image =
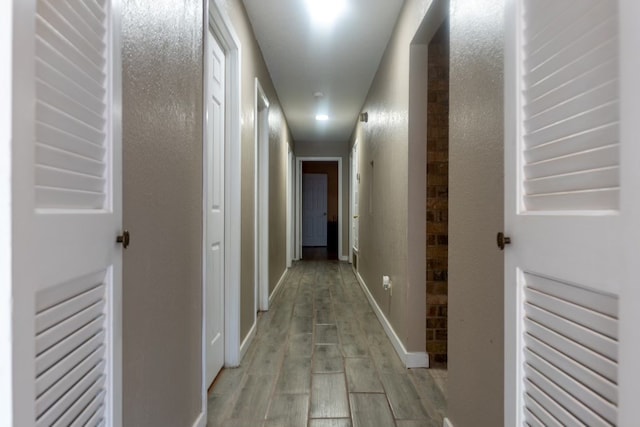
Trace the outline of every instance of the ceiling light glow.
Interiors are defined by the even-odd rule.
[[[328,24],[333,22],[346,10],[346,0],[306,0],[311,16],[316,22]]]
[[[328,115],[323,114],[319,114],[315,117],[317,121],[328,121],[329,119]]]

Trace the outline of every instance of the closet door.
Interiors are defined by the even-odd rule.
[[[116,241],[121,232],[122,210],[121,202],[120,57],[117,1],[105,0],[22,0],[14,2],[13,115],[13,287],[14,301],[12,349],[14,414],[13,426],[121,426],[121,267],[122,245]]]
[[[621,2],[609,0],[510,0],[506,12],[505,89],[505,232],[512,241],[505,249],[505,426],[617,425],[619,413],[620,346],[621,296],[626,284],[625,231],[634,220],[630,201],[637,198],[638,172],[629,173],[622,158],[638,144],[631,135],[623,132],[628,112],[621,99],[638,84],[624,79],[621,68]]]

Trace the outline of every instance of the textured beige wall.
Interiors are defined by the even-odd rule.
[[[324,141],[320,143],[301,141],[297,141],[294,152],[296,157],[342,157],[342,241],[340,255],[348,256],[349,252],[349,214],[350,210],[349,193],[350,165],[349,150],[347,142],[338,142]]]
[[[409,284],[408,275],[409,233],[416,233],[408,228],[409,178],[409,96],[410,44],[430,4],[431,0],[409,0],[405,3],[362,110],[369,113],[369,123],[357,123],[351,143],[359,140],[360,164],[360,191],[359,272],[407,350],[419,352],[425,352],[425,280]],[[393,284],[392,294],[383,290],[381,284],[383,275],[389,275]],[[419,161],[426,164],[426,155]],[[420,261],[424,266],[424,255]]]
[[[132,245],[124,252],[123,275],[123,425],[132,427],[191,426],[201,410],[202,232],[202,65],[203,6],[201,1],[187,0],[183,2],[128,0],[123,4],[123,224],[132,234]]]
[[[455,427],[503,426],[503,254],[496,248],[495,235],[503,226],[503,0],[451,0],[450,139],[449,334],[448,416]]]
[[[255,264],[254,249],[254,219],[255,141],[254,130],[256,114],[255,109],[255,78],[257,77],[270,103],[269,116],[269,287],[271,292],[286,269],[286,176],[288,145],[292,143],[285,117],[280,106],[279,101],[244,7],[240,0],[226,0],[225,7],[240,42],[242,55],[241,62],[242,72],[241,95],[242,123],[241,138],[242,142],[241,221],[241,339],[245,338],[254,323],[255,284],[254,279]]]

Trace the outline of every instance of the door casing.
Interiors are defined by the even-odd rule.
[[[302,212],[301,198],[302,190],[302,162],[307,161],[315,161],[338,162],[338,247],[339,260],[344,261],[348,261],[348,256],[343,254],[342,211],[343,213],[342,201],[343,195],[342,191],[343,185],[343,180],[342,157],[296,157],[296,198],[295,202],[296,208],[296,214],[295,259],[302,259],[302,224],[301,226]]]
[[[224,5],[219,0],[210,0],[204,4],[208,25],[224,51],[226,59],[225,108],[225,234],[225,257],[224,264],[225,276],[224,295],[225,305],[224,325],[225,345],[225,367],[237,367],[240,363],[240,290],[241,254],[240,250],[241,234],[241,112],[241,84],[242,78],[240,64],[241,44]],[[202,426],[206,424],[207,403],[206,364],[205,306],[206,296],[206,284],[203,264],[202,335],[202,411],[197,425]],[[205,51],[203,74],[204,93],[206,93],[206,68],[209,61],[207,41],[204,37]],[[206,144],[207,135],[206,122],[203,119],[203,144]],[[203,116],[207,108],[203,106]],[[205,102],[204,95],[201,102]]]
[[[254,321],[255,323],[257,310],[265,311],[269,310],[269,105],[269,101],[257,77],[255,81],[254,118],[254,151],[255,155],[254,176],[254,186],[255,192],[254,205],[255,209],[254,218],[254,258],[255,262],[254,271],[255,294],[254,301]]]

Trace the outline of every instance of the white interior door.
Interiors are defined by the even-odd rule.
[[[302,193],[303,213],[302,224],[303,232],[303,236],[302,240],[303,246],[316,246],[321,247],[327,245],[327,196],[328,182],[326,174],[303,174],[302,185],[303,189]]]
[[[623,231],[631,216],[622,209],[621,198],[637,192],[637,184],[621,178],[621,150],[634,141],[620,137],[621,95],[625,91],[626,81],[620,79],[620,35],[618,1],[565,0],[545,2],[537,0],[511,0],[508,7],[505,61],[506,92],[505,189],[505,227],[513,242],[505,249],[505,343],[506,348],[505,397],[505,426],[617,425],[618,414],[619,346],[619,299],[624,280]]]
[[[13,144],[13,267],[13,336],[12,340],[14,399],[13,426],[121,425],[121,246],[116,243],[122,222],[121,190],[120,57],[118,15],[118,1],[65,2],[25,0],[14,3]]]
[[[225,227],[224,216],[224,175],[225,155],[224,151],[225,73],[225,55],[212,33],[208,30],[208,62],[206,116],[205,171],[206,175],[205,190],[206,221],[205,240],[205,299],[206,375],[207,385],[211,384],[224,364],[224,231]]]
[[[359,168],[358,147],[358,143],[356,142],[353,147],[352,152],[352,209],[352,248],[354,252],[358,253],[359,237]]]

